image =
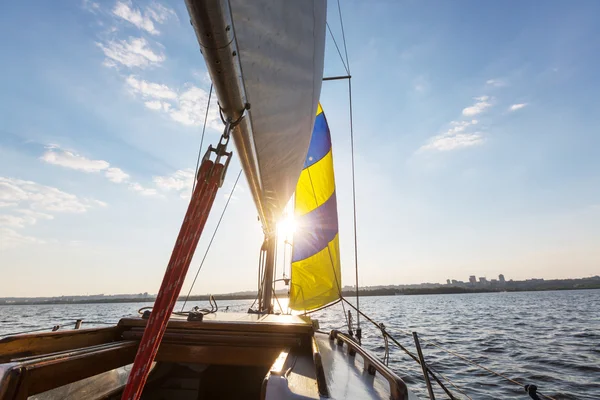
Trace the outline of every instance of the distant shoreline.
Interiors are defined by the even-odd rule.
[[[452,294],[500,293],[505,292],[528,292],[600,289],[600,283],[579,287],[555,287],[533,288],[492,288],[488,289],[484,288],[446,287],[443,286],[434,288],[383,289],[359,290],[360,297],[384,296],[391,296]],[[0,301],[0,306],[27,305],[51,305],[74,304],[101,304],[124,303],[153,303],[156,299],[154,295],[150,297],[127,298],[76,300],[41,300],[5,302]],[[214,295],[215,300],[219,301],[226,300],[254,300],[257,296],[254,294],[234,295],[236,294],[226,295]],[[188,301],[208,301],[209,295],[197,295],[189,297]],[[350,298],[355,297],[356,291],[342,291],[343,296]],[[179,301],[185,300],[180,297]]]

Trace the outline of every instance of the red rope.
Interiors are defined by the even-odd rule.
[[[176,242],[159,292],[139,346],[131,372],[121,400],[139,400],[152,363],[155,357],[183,283],[194,253],[219,187],[223,165],[207,160],[202,163],[199,171],[197,184],[191,199]]]

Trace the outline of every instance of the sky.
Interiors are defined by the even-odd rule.
[[[503,272],[507,279],[584,277],[600,274],[600,27],[597,23],[600,7],[597,1],[496,2],[468,1],[341,1],[352,78],[356,169],[358,261],[361,286],[466,280],[470,274],[492,278]],[[0,8],[0,225],[0,297],[157,292],[188,203],[210,83],[183,1],[74,1],[5,2]],[[255,289],[262,233],[246,182],[241,178],[192,293],[222,293]],[[350,140],[347,82],[324,82],[320,99],[330,124],[336,172],[343,285],[354,285]],[[235,158],[217,198],[183,289],[187,292],[240,168]],[[325,77],[345,74],[330,35],[326,47]],[[222,126],[215,108],[210,109],[204,146],[217,143]],[[329,2],[328,19],[337,41],[342,36],[335,2]],[[284,257],[279,257],[278,277],[284,268]]]

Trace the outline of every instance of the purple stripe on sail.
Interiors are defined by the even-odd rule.
[[[312,165],[320,160],[327,155],[331,148],[331,141],[329,128],[324,113],[320,113],[316,117],[311,140],[306,159],[304,165],[304,169]]]
[[[334,192],[326,202],[314,210],[306,214],[296,218],[296,231],[294,234],[294,246],[292,262],[303,260],[317,253],[325,248],[335,237],[338,232],[338,222],[336,193]]]

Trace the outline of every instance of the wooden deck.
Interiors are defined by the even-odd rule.
[[[270,314],[266,315],[239,313],[219,312],[205,315],[202,321],[187,321],[186,316],[173,315],[168,322],[168,329],[175,329],[182,328],[201,331],[210,330],[236,331],[247,332],[269,332],[306,334],[312,332],[312,321],[307,317],[291,315],[274,315]],[[147,321],[139,317],[122,318],[118,325],[125,328],[136,327],[145,327]]]

